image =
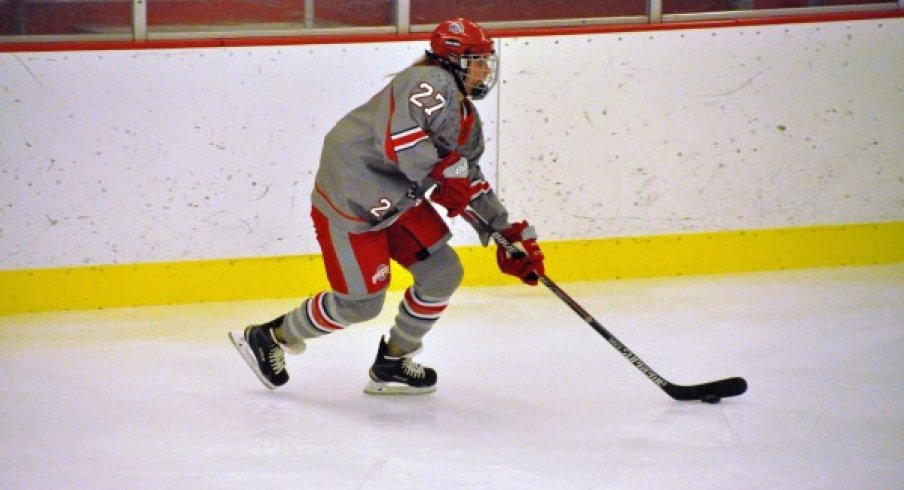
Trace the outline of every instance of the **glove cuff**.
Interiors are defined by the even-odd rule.
[[[429,174],[432,179],[438,182],[450,178],[463,178],[467,177],[467,160],[461,157],[457,150],[451,152],[444,157],[437,163]]]
[[[525,220],[512,224],[507,228],[502,231],[502,235],[509,240],[513,242],[531,240],[531,239],[536,240],[538,237],[536,229]]]

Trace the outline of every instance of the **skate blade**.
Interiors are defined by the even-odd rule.
[[[379,382],[371,380],[367,384],[364,389],[364,393],[371,395],[422,395],[432,393],[436,391],[436,386],[418,387],[414,387],[399,383],[393,383]]]
[[[276,386],[269,382],[263,375],[259,368],[256,358],[244,338],[243,332],[229,332],[228,337],[236,349],[254,373],[264,386],[271,390],[275,390]]]

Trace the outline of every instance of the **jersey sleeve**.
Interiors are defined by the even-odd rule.
[[[472,163],[470,167],[469,177],[471,182],[472,188],[481,188],[486,189],[473,197],[469,205],[495,229],[505,229],[510,225],[508,212],[490,185],[481,186],[486,180],[479,166]],[[483,246],[488,246],[491,238],[489,233],[481,226],[468,220],[477,233]]]
[[[384,149],[387,159],[393,162],[408,179],[414,182],[422,182],[440,159],[455,150],[460,122],[459,114],[458,90],[449,74],[441,69],[430,67],[412,67],[396,76],[390,87],[389,117],[384,140]]]

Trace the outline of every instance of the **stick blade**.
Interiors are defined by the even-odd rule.
[[[715,397],[718,399],[740,395],[746,392],[747,388],[747,383],[745,379],[740,377],[733,377],[702,384],[686,386],[670,384],[663,388],[673,399],[681,401],[692,401]]]

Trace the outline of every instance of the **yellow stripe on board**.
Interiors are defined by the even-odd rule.
[[[555,281],[597,280],[682,275],[689,275],[904,262],[904,222],[881,223],[702,233],[624,238],[543,242],[547,272]],[[0,271],[0,314],[30,312],[293,297],[300,298],[328,288],[320,255],[258,258],[43,269]],[[500,274],[495,263],[495,249],[474,246],[457,248],[465,269],[464,286],[485,286],[515,284],[517,280]],[[411,284],[410,274],[393,263],[393,289],[402,289]]]

